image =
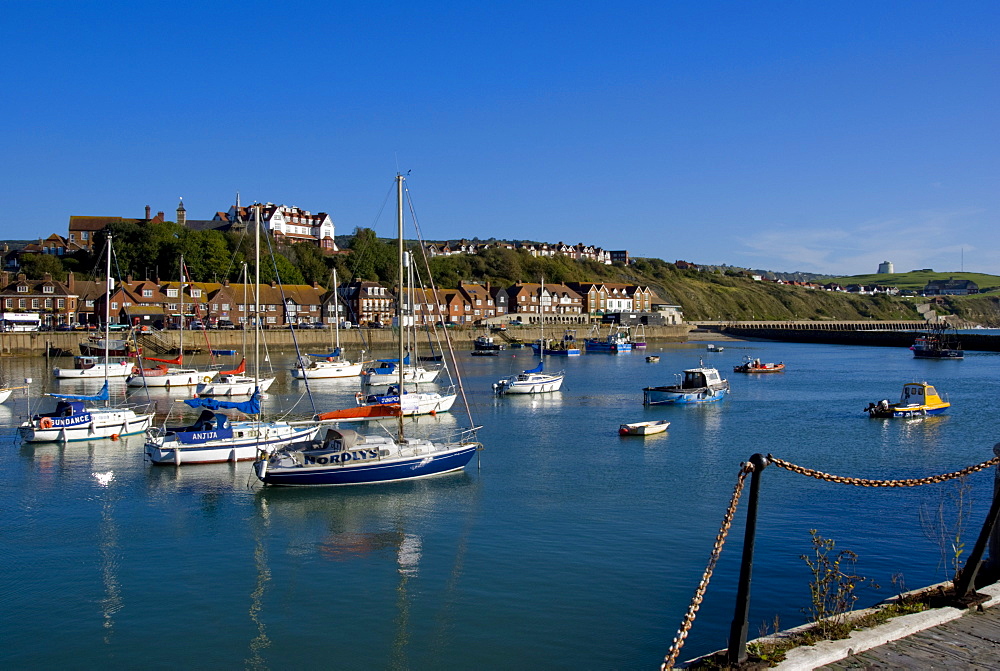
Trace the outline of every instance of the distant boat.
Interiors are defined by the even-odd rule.
[[[656,363],[660,361],[660,357],[657,355],[650,355],[645,358],[647,363]]]
[[[734,367],[734,372],[743,373],[772,373],[781,372],[785,369],[785,365],[781,362],[777,363],[762,363],[759,358],[755,359],[750,357],[746,357],[746,361],[742,364]]]
[[[730,388],[727,380],[721,378],[717,369],[703,366],[698,368],[683,370],[683,379],[677,384],[643,388],[644,396],[643,405],[702,403],[719,401],[728,393]]]
[[[871,404],[864,410],[873,418],[899,418],[918,417],[943,413],[950,407],[950,402],[942,400],[935,388],[926,382],[920,383],[908,383],[904,385],[899,402],[891,404],[886,400]]]
[[[963,359],[964,355],[961,344],[958,340],[957,335],[954,331],[949,332],[948,328],[937,328],[919,336],[911,347],[915,358],[950,359]]]
[[[655,434],[664,432],[669,426],[670,422],[666,420],[651,421],[621,424],[619,428],[619,434],[623,436],[642,436]]]
[[[724,347],[720,346],[716,346],[713,342],[706,345],[706,351],[711,352],[719,353],[724,351]]]
[[[619,325],[611,327],[611,330],[607,336],[599,336],[597,330],[599,327],[595,325],[593,335],[585,339],[585,345],[587,353],[596,352],[604,352],[617,353],[630,352],[633,346],[628,327]]]

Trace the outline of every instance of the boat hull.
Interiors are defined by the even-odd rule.
[[[516,380],[508,379],[498,382],[497,393],[501,395],[518,394],[528,394],[549,393],[559,391],[564,379],[563,375],[521,375],[520,377],[528,377],[529,379],[520,379]]]
[[[56,378],[63,379],[103,379],[106,377],[125,377],[130,374],[133,366],[131,362],[125,361],[124,362],[107,364],[100,363],[96,364],[89,368],[54,368],[53,373]]]
[[[161,387],[194,386],[204,382],[206,377],[211,378],[215,372],[200,371],[193,369],[186,369],[175,371],[170,371],[162,375],[143,375],[131,374],[126,380],[126,384],[130,387]]]
[[[870,416],[874,418],[913,418],[938,415],[945,413],[949,406],[935,407],[924,406],[914,407],[891,407],[887,410],[877,410],[870,413]]]
[[[345,378],[356,377],[360,375],[363,367],[363,363],[337,362],[318,361],[305,368],[295,368],[291,369],[292,374],[295,379],[314,379]]]
[[[425,454],[384,458],[366,459],[352,458],[342,463],[310,466],[275,466],[267,460],[260,460],[253,465],[258,478],[267,485],[280,486],[338,486],[382,483],[428,477],[460,470],[467,465],[478,448],[478,443],[460,443]],[[360,455],[370,450],[359,449],[352,452]]]
[[[442,369],[405,368],[403,376],[404,383],[429,383],[434,381]],[[399,372],[387,373],[366,372],[361,373],[362,384],[368,386],[379,386],[397,384],[399,381]]]
[[[683,389],[676,387],[652,387],[643,389],[644,395],[643,405],[683,404],[704,403],[721,401],[726,395],[729,389]]]
[[[231,381],[227,380],[227,376],[222,376],[219,380],[212,382],[202,382],[197,385],[196,393],[200,396],[241,396],[254,394],[255,389],[259,388],[261,392],[266,392],[276,378],[266,378],[258,380],[241,376]]]
[[[153,414],[136,414],[133,410],[95,409],[89,412],[91,421],[85,423],[69,426],[54,425],[49,428],[41,428],[39,419],[25,422],[18,428],[24,442],[77,442],[109,438],[115,436],[126,436],[144,433],[151,425]]]
[[[654,421],[650,422],[645,422],[626,424],[622,424],[619,429],[619,434],[623,436],[639,436],[652,435],[665,432],[670,423],[667,421]]]
[[[190,444],[181,443],[175,440],[167,440],[162,436],[150,437],[145,444],[146,455],[154,464],[165,465],[182,465],[216,463],[253,460],[258,458],[260,451],[271,452],[280,447],[296,442],[312,440],[319,429],[318,425],[297,429],[285,423],[260,423],[248,421],[232,423],[233,433],[243,432],[248,435],[258,428],[265,433],[259,440],[255,435],[235,436],[229,439]]]

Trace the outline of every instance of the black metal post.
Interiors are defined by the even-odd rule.
[[[763,470],[769,463],[766,457],[758,453],[751,456],[749,462],[754,468],[752,475],[749,496],[741,568],[733,620],[731,626],[727,654],[727,660],[730,665],[736,665],[745,662],[747,658],[746,648],[748,627],[750,593],[760,480]]]
[[[975,580],[981,567],[982,561],[989,539],[997,525],[1000,514],[1000,498],[995,492],[992,504],[972,552],[956,583],[955,596],[959,602],[968,601],[975,590]],[[997,452],[996,446],[993,451]]]

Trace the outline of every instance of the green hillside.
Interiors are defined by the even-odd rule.
[[[980,288],[981,293],[1000,289],[1000,277],[987,274],[967,272],[936,272],[932,270],[915,270],[904,273],[882,274],[873,274],[839,277],[829,280],[845,286],[852,284],[879,284],[917,291],[922,290],[929,281],[954,279],[969,280],[975,282]]]

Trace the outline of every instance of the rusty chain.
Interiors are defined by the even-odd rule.
[[[897,480],[877,480],[839,476],[808,468],[785,461],[769,454],[767,458],[768,462],[778,467],[803,475],[826,481],[862,487],[911,487],[939,483],[958,478],[977,472],[994,465],[1000,464],[1000,456],[989,460],[963,469],[955,472],[921,478]]]
[[[661,671],[666,671],[672,668],[684,644],[701,604],[732,523],[744,485],[746,476],[755,469],[749,462],[744,462],[741,466],[731,500],[716,538],[708,564],[665,659],[661,667]]]
[[[661,667],[661,671],[672,669],[683,646],[702,602],[734,517],[747,475],[753,472],[755,466],[745,461],[741,466],[731,500],[718,534],[707,566],[670,648]],[[768,454],[766,462],[795,473],[826,481],[863,487],[911,487],[939,483],[958,478],[980,471],[995,465],[1000,465],[1000,456],[987,461],[950,473],[919,478],[896,480],[878,480],[840,476],[797,465]]]

